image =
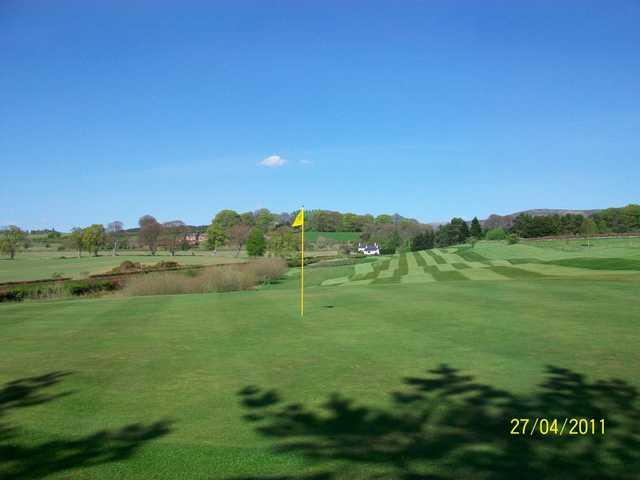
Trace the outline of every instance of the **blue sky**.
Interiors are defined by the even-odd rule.
[[[16,224],[29,228],[84,226],[118,219],[133,227],[140,215],[151,213],[161,220],[181,219],[192,224],[206,224],[219,209],[292,211],[300,206],[366,213],[397,213],[427,221],[505,213],[530,208],[596,208],[640,202],[640,7],[639,1],[409,1],[173,2],[151,1],[93,2],[1,0],[0,13],[0,225]],[[259,163],[272,155],[287,160],[283,165],[266,166]]]

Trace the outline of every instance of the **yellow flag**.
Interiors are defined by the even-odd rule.
[[[301,254],[300,265],[301,269],[300,296],[300,310],[301,316],[304,316],[304,208],[302,208],[297,215],[291,227],[301,227],[301,249],[300,247]]]
[[[299,213],[297,215],[292,225],[292,227],[297,227],[299,226],[304,227],[304,211],[302,208]]]

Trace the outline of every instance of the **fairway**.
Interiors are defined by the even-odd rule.
[[[0,471],[21,478],[117,479],[122,478],[157,479],[191,478],[214,479],[265,478],[407,478],[408,472],[447,478],[511,478],[520,467],[512,460],[523,454],[538,478],[585,478],[587,470],[548,469],[546,446],[563,445],[556,454],[569,458],[585,447],[600,451],[580,468],[606,468],[622,478],[630,465],[638,467],[638,453],[618,440],[629,428],[637,428],[638,407],[623,407],[611,399],[617,389],[638,389],[639,363],[640,273],[634,271],[576,276],[531,270],[533,264],[489,266],[485,257],[469,260],[452,249],[401,255],[374,263],[308,269],[305,318],[299,318],[296,271],[277,284],[255,291],[219,294],[43,301],[0,305],[0,333],[5,361],[0,365],[0,378],[6,399],[27,391],[25,408],[12,408],[12,401],[5,401],[2,421],[8,435],[0,445],[14,450],[14,462],[0,461]],[[605,415],[610,434],[605,437],[535,440],[521,452],[509,435],[509,416],[534,415]],[[443,418],[428,422],[435,443],[418,446],[419,456],[408,453],[410,434],[399,427],[399,418],[387,425],[381,419],[388,415],[419,415],[426,399],[401,402],[394,392],[409,392],[417,387],[408,376],[432,386],[419,395],[436,395]],[[475,442],[500,452],[494,461],[503,463],[504,473],[489,477],[479,464],[455,460]],[[473,393],[502,413],[489,414],[480,404],[466,403],[461,392]],[[600,393],[593,382],[619,379]],[[521,406],[512,411],[500,406],[500,397]],[[469,419],[455,431],[449,416]],[[553,394],[563,396],[569,403],[552,403]],[[407,464],[393,461],[395,454],[408,456]],[[590,403],[580,396],[580,389],[591,391]]]
[[[368,283],[418,283],[434,281],[471,280],[502,280],[544,277],[554,278],[561,277],[596,276],[601,277],[612,276],[616,277],[640,271],[640,238],[625,238],[621,239],[601,239],[593,242],[593,246],[586,247],[576,241],[532,242],[525,244],[507,245],[503,242],[480,241],[474,248],[466,246],[402,253],[382,258],[373,264],[366,264]],[[362,279],[364,266],[357,265],[353,275],[327,279],[322,283],[326,286],[351,285]]]

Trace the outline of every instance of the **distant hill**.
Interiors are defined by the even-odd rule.
[[[548,215],[552,215],[559,214],[557,215],[573,214],[575,215],[580,214],[584,216],[590,216],[602,210],[601,209],[583,210],[557,209],[531,209],[527,210],[518,212],[508,215],[515,217],[521,214],[528,214],[532,216]]]
[[[527,214],[533,216],[564,215],[569,214],[577,215],[579,214],[588,217],[602,210],[600,209],[583,210],[567,209],[530,209],[502,216],[495,214],[490,215],[487,219],[480,220],[482,227],[487,229],[500,227],[505,228],[510,228],[512,225],[515,218],[522,214]]]

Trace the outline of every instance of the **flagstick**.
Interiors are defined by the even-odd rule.
[[[301,229],[301,317],[305,316],[304,315],[304,228],[305,230],[304,221],[304,207],[302,207],[302,211],[303,219]]]

